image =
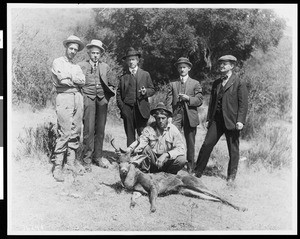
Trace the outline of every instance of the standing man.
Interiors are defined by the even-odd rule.
[[[91,171],[91,165],[92,161],[99,167],[107,168],[109,166],[102,160],[103,148],[103,144],[107,114],[108,103],[110,98],[115,95],[112,85],[108,82],[107,75],[109,68],[108,64],[105,63],[100,60],[101,54],[105,51],[100,40],[93,39],[86,47],[88,50],[89,60],[80,62],[79,64],[85,76],[86,80],[85,84],[83,87],[84,112],[83,121],[84,125],[83,136],[83,161],[87,171]]]
[[[214,81],[212,87],[210,100],[208,110],[206,125],[208,129],[204,142],[200,150],[195,169],[195,176],[201,177],[210,157],[211,152],[221,136],[225,133],[229,154],[229,160],[227,176],[228,185],[232,185],[237,173],[239,158],[239,135],[245,123],[248,106],[248,91],[245,82],[241,81],[236,74],[232,71],[237,61],[236,57],[230,55],[226,55],[219,58],[218,60],[221,77]]]
[[[125,60],[128,67],[126,70],[125,74],[122,75],[120,79],[119,84],[116,95],[117,104],[121,112],[121,118],[123,119],[125,132],[127,137],[127,147],[136,140],[136,131],[139,136],[143,129],[147,124],[148,120],[150,116],[150,105],[148,99],[150,97],[155,93],[154,87],[149,73],[145,71],[138,67],[139,60],[142,55],[133,48],[131,46],[127,51],[126,55],[122,59]]]
[[[172,122],[180,131],[183,129],[186,141],[188,166],[187,169],[191,173],[194,168],[195,156],[195,137],[197,130],[197,125],[199,125],[199,119],[198,114],[197,107],[201,106],[203,102],[202,89],[199,82],[189,77],[189,72],[192,68],[192,64],[188,58],[182,57],[177,60],[175,65],[180,75],[180,77],[169,84],[166,100],[168,109],[173,110],[173,115]]]
[[[82,119],[83,113],[83,99],[80,91],[85,82],[85,77],[79,65],[74,64],[73,60],[78,51],[81,51],[84,47],[84,45],[78,37],[72,35],[67,39],[62,42],[66,49],[65,56],[55,59],[52,66],[52,77],[53,83],[56,88],[57,95],[56,98],[56,109],[58,129],[58,134],[59,136],[56,141],[56,145],[54,151],[54,156],[52,160],[54,164],[53,175],[56,180],[60,182],[64,181],[64,177],[62,171],[64,165],[63,162],[66,155],[66,165],[75,171],[79,170],[78,165],[75,161],[76,155],[76,150],[78,149],[81,132]]]

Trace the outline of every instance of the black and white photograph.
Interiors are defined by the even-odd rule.
[[[297,4],[79,4],[21,4],[7,3],[7,10],[7,235],[269,235],[297,235],[297,193],[297,73]]]

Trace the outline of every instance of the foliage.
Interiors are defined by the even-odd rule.
[[[282,122],[274,125],[274,121],[266,124],[264,128],[262,128],[260,133],[255,135],[254,141],[253,139],[254,144],[248,152],[248,156],[249,165],[261,164],[270,171],[272,171],[277,168],[289,167],[292,166],[292,162],[291,158],[292,152],[292,144],[291,146],[292,138],[292,134],[291,130],[289,126]]]
[[[30,127],[24,129],[25,133],[24,137],[23,135],[18,137],[18,141],[20,142],[23,147],[23,152],[25,156],[44,154],[46,154],[50,158],[52,154],[55,147],[55,144],[57,136],[57,130],[54,124],[50,122],[48,122],[41,125],[37,125],[37,127],[36,128]]]
[[[278,119],[291,121],[292,101],[292,67],[291,69],[292,61],[292,46],[290,38],[284,37],[277,48],[273,48],[267,53],[263,53],[258,51],[253,54],[253,57],[246,62],[241,73],[241,77],[247,82],[249,93],[249,105],[248,114],[245,127],[242,132],[242,137],[251,137],[261,131],[268,119]]]
[[[265,52],[271,47],[277,45],[283,34],[284,23],[282,19],[278,18],[273,11],[265,9],[198,9],[134,8],[126,8],[122,9],[94,9],[97,12],[96,19],[98,30],[104,34],[102,37],[108,46],[110,50],[115,52],[120,63],[125,51],[129,46],[133,46],[143,53],[143,67],[150,72],[155,83],[161,82],[165,82],[177,76],[176,70],[173,64],[179,57],[184,56],[189,57],[194,64],[190,75],[201,81],[208,80],[205,69],[206,67],[210,69],[220,55],[229,53],[237,56],[242,62],[248,59],[253,51],[259,48]]]

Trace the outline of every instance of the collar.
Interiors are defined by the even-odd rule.
[[[94,66],[95,63],[91,60],[89,60],[90,65],[93,66]],[[97,60],[96,65],[97,67],[99,62]]]
[[[63,57],[66,62],[70,62],[70,63],[74,64],[74,60],[70,60],[65,56]]]
[[[188,73],[187,75],[183,77],[181,75],[180,77],[180,81],[184,83],[186,82],[189,77]]]
[[[132,74],[132,72],[134,69],[136,74],[137,73],[138,67],[137,65],[135,68],[129,68],[130,73]]]

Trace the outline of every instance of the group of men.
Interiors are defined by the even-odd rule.
[[[191,78],[189,72],[193,66],[187,57],[180,57],[174,64],[179,74],[179,78],[172,81],[168,84],[168,88],[164,102],[159,102],[154,109],[150,109],[149,97],[155,95],[155,90],[150,74],[139,67],[141,53],[130,47],[123,58],[127,66],[125,72],[120,78],[116,91],[108,78],[109,66],[100,60],[104,50],[101,40],[92,40],[86,47],[88,51],[89,59],[77,64],[73,62],[76,53],[84,49],[84,45],[78,37],[72,35],[62,43],[66,49],[65,56],[55,59],[52,68],[52,74],[57,93],[56,102],[56,108],[59,136],[56,143],[53,160],[54,165],[53,176],[58,181],[64,181],[63,169],[70,169],[78,173],[91,170],[92,163],[104,168],[108,166],[103,159],[103,146],[104,132],[107,115],[107,106],[110,98],[116,96],[117,105],[120,110],[127,139],[127,152],[147,155],[141,166],[142,171],[152,173],[162,171],[174,174],[185,167],[188,171],[197,177],[201,177],[205,169],[212,151],[221,136],[225,133],[229,154],[229,160],[227,178],[228,183],[232,183],[236,177],[239,159],[239,135],[245,123],[248,105],[248,94],[246,86],[233,71],[237,60],[234,56],[228,54],[218,59],[220,76],[213,82],[206,121],[207,133],[195,165],[195,137],[199,123],[198,109],[203,103],[202,89],[199,81]],[[82,167],[76,158],[80,138],[82,121],[83,123],[83,140]],[[151,114],[156,119],[152,123],[149,119]]]

